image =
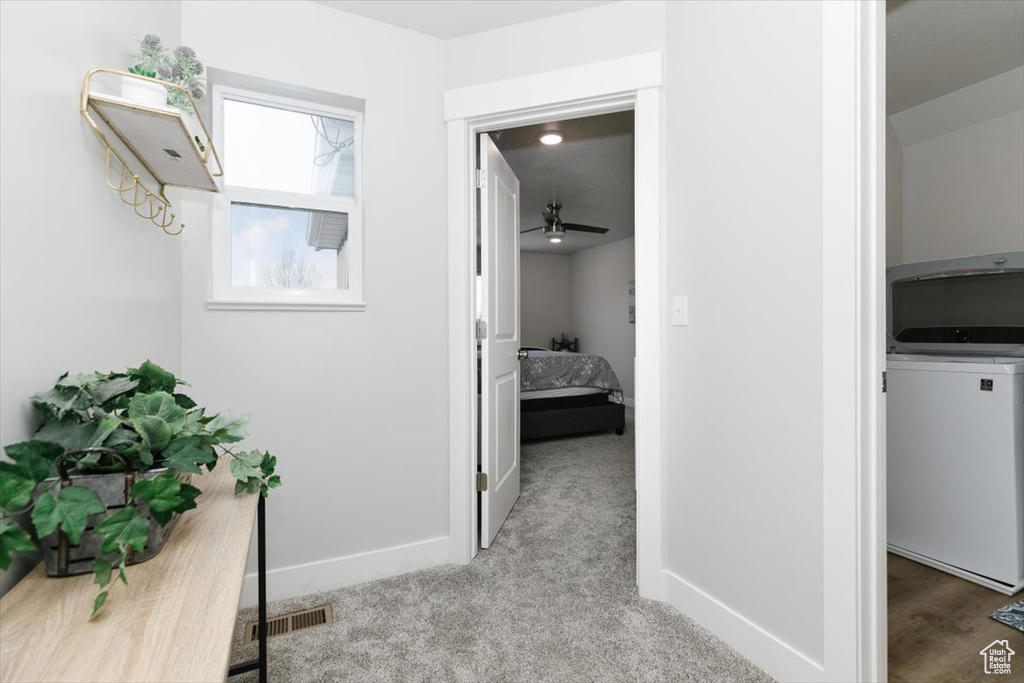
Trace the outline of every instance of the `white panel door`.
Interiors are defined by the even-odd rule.
[[[482,317],[486,324],[486,336],[481,343],[481,470],[486,474],[487,486],[480,499],[480,547],[488,548],[520,495],[520,427],[519,416],[520,382],[519,361],[520,335],[519,294],[519,182],[490,137],[484,133],[480,138],[480,163],[484,185],[480,191],[482,294]]]

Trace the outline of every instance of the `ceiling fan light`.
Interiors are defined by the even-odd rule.
[[[539,141],[546,145],[556,145],[562,142],[563,137],[560,133],[554,132],[547,132],[540,136]]]
[[[565,233],[560,225],[549,224],[544,227],[543,234],[549,241],[550,243],[555,244],[561,243]]]

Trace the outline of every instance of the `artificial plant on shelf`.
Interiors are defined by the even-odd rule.
[[[135,63],[127,70],[131,73],[161,80],[184,88],[194,100],[201,100],[206,95],[206,83],[203,75],[205,67],[192,48],[183,45],[176,47],[169,51],[164,47],[160,38],[152,34],[146,34],[140,42],[138,51],[129,55]],[[169,88],[167,96],[167,103],[189,113],[194,114],[188,98],[177,88]]]
[[[201,100],[206,95],[206,84],[203,75],[205,68],[202,62],[197,58],[194,50],[187,46],[178,46],[172,50],[168,60],[157,69],[157,78],[178,85],[186,89],[194,100]],[[179,90],[173,88],[169,90],[168,103],[190,113],[194,113],[186,96]]]
[[[159,37],[148,33],[139,43],[139,50],[129,55],[135,63],[127,70],[130,73],[156,79],[158,68],[165,63],[167,58],[164,53],[164,48]]]
[[[139,553],[146,549],[152,524],[166,526],[174,517],[194,508],[201,491],[183,479],[213,468],[220,462],[235,477],[235,493],[266,495],[282,483],[275,471],[277,459],[267,452],[234,450],[231,445],[245,438],[249,419],[224,412],[212,415],[176,389],[185,383],[149,360],[122,373],[61,375],[53,389],[31,398],[43,421],[32,439],[4,447],[10,461],[0,461],[0,568],[9,568],[13,553],[35,552],[40,540],[60,529],[73,545],[87,532],[100,536],[100,554],[90,566],[100,590],[93,604],[93,616],[104,606],[113,579],[127,583],[126,567],[130,553]],[[126,462],[133,472],[142,473],[164,467],[166,471],[148,479],[140,477],[129,489],[125,507],[110,512],[93,490],[74,483],[75,476],[116,471],[123,466],[103,456],[110,453]],[[71,451],[81,455],[70,474],[72,485],[53,493],[58,460]],[[33,535],[11,520],[13,516],[29,513]],[[96,525],[86,532],[91,517]]]

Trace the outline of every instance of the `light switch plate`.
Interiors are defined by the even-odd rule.
[[[688,326],[688,297],[685,295],[678,295],[672,297],[672,324],[675,326]]]

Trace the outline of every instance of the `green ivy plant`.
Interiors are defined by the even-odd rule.
[[[131,488],[127,504],[99,521],[92,532],[101,536],[100,556],[91,565],[100,590],[93,604],[93,616],[105,605],[113,579],[127,583],[125,568],[128,554],[146,549],[151,524],[166,525],[174,516],[195,508],[200,489],[182,481],[179,475],[213,470],[221,458],[235,478],[235,493],[266,495],[282,481],[275,473],[276,458],[267,452],[234,450],[232,445],[245,439],[249,418],[223,413],[209,415],[190,398],[176,389],[185,383],[149,360],[122,373],[61,375],[53,389],[31,398],[43,421],[32,439],[3,448],[10,461],[0,461],[0,570],[9,568],[14,553],[34,552],[39,539],[61,528],[73,545],[84,534],[88,518],[107,511],[97,495],[88,488],[74,485],[60,490],[56,496],[40,483],[57,475],[56,461],[66,452],[79,449],[108,448],[123,457],[134,471],[142,472],[159,467],[169,470],[149,480],[138,480]],[[71,470],[72,482],[75,474],[119,471],[123,465],[104,459],[102,452],[88,452]],[[34,537],[10,517],[29,513]],[[140,503],[148,503],[149,517],[137,512]]]

